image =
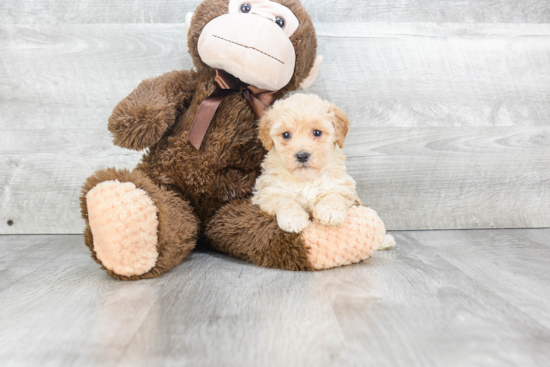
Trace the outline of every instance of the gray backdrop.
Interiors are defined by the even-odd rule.
[[[304,2],[316,23],[320,53],[326,58],[321,74],[311,91],[337,103],[350,114],[353,124],[346,146],[350,173],[357,179],[362,200],[378,211],[390,229],[430,229],[550,227],[550,2],[546,0],[347,0],[343,1],[309,0]],[[81,183],[96,170],[107,167],[132,168],[141,154],[115,147],[107,130],[107,119],[114,106],[144,79],[175,69],[187,69],[192,66],[185,40],[185,14],[196,7],[198,0],[81,0],[1,0],[0,5],[0,234],[33,233],[80,233],[83,229],[78,200]]]

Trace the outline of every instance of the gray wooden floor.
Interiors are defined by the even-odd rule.
[[[295,273],[261,268],[215,253],[195,253],[180,267],[159,279],[129,283],[112,280],[90,259],[80,236],[0,236],[0,366],[358,366],[550,366],[550,229],[521,230],[394,232],[399,245],[391,251],[378,253],[369,261],[356,265],[318,273]]]

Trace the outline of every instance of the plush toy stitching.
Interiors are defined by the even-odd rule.
[[[226,39],[222,37],[216,36],[218,35],[214,35],[212,36],[228,42],[231,43],[235,44],[242,47],[254,50],[263,54],[279,62],[284,65],[285,63],[278,59],[264,52],[253,47],[248,46],[240,44],[236,42],[229,40]]]

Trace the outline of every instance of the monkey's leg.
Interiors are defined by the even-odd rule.
[[[287,233],[280,229],[275,218],[260,211],[259,207],[252,204],[248,201],[235,201],[221,208],[207,226],[206,234],[214,248],[235,257],[250,261],[260,266],[290,270],[321,270],[354,263],[367,259],[377,250],[384,241],[385,233],[384,224],[372,209],[364,207],[352,207],[344,224],[338,227],[325,226],[312,222],[301,234]]]
[[[134,280],[156,277],[179,265],[195,246],[198,232],[198,220],[189,204],[174,192],[154,184],[144,173],[139,171],[117,170],[113,168],[97,172],[87,180],[83,188],[81,198],[81,211],[86,224],[84,236],[86,245],[90,248],[93,257],[114,278],[124,280]]]

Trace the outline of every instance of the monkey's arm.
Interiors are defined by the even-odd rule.
[[[109,119],[108,128],[113,135],[115,144],[127,149],[140,150],[147,148],[159,141],[166,131],[173,126],[177,118],[189,105],[194,93],[197,84],[195,71],[172,71],[155,78],[145,80],[127,97],[117,105]]]

